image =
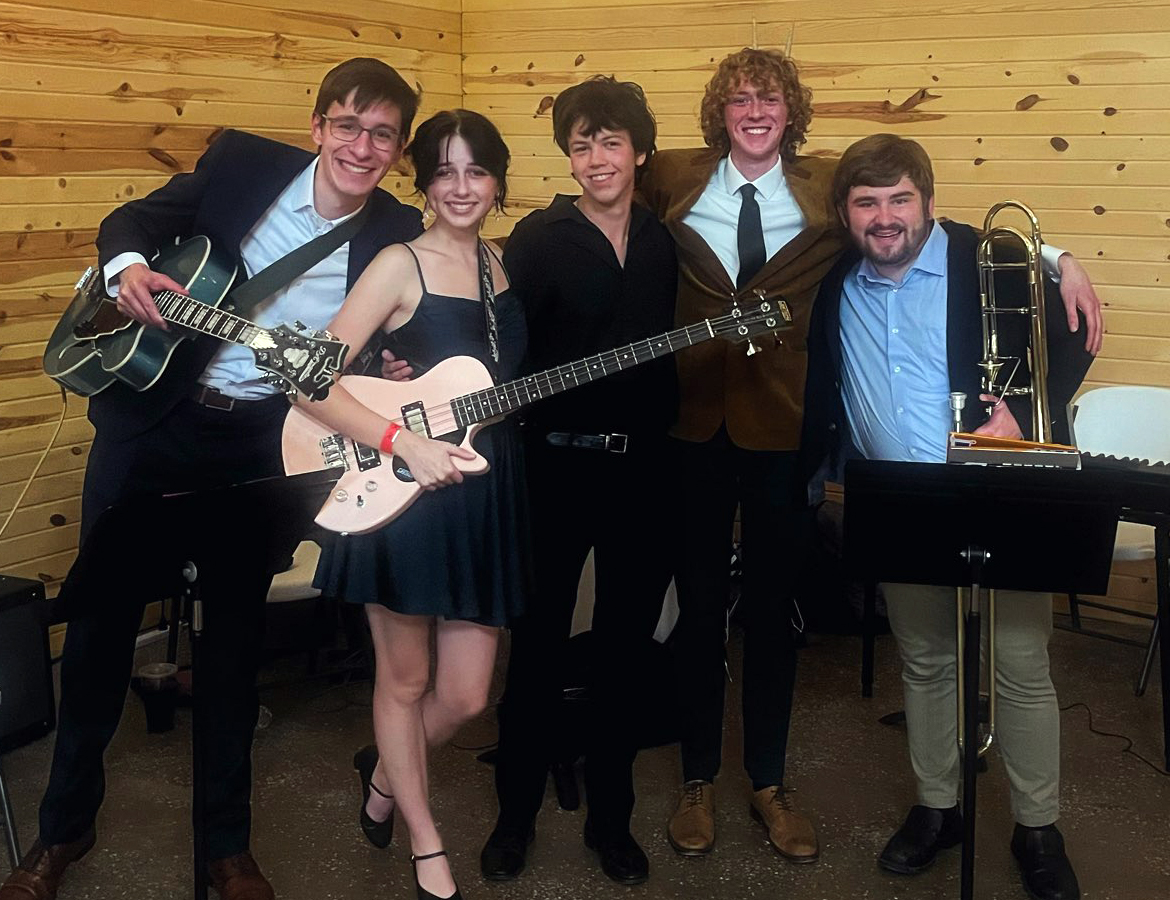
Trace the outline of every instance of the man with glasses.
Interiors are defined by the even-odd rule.
[[[395,70],[375,59],[355,58],[332,69],[321,83],[310,126],[317,154],[242,132],[226,131],[207,150],[192,173],[175,176],[167,185],[112,212],[100,225],[97,243],[105,280],[121,311],[148,325],[166,328],[151,295],[182,286],[149,268],[146,261],[172,240],[202,234],[237,255],[249,277],[367,208],[364,222],[347,242],[254,307],[248,316],[264,326],[296,321],[323,328],[337,312],[349,288],[381,248],[419,235],[421,216],[376,187],[400,155],[417,108],[417,97]],[[102,509],[132,497],[210,488],[282,473],[280,435],[288,401],[262,380],[248,349],[199,337],[180,344],[158,382],[142,394],[116,383],[89,400],[89,416],[96,429],[82,496],[82,542]],[[39,838],[0,889],[0,900],[53,900],[64,869],[94,846],[94,821],[104,793],[103,755],[121,716],[145,597],[135,591],[131,555],[125,584],[84,586],[97,612],[69,623],[62,660],[59,723],[51,773],[40,811]],[[271,573],[232,561],[232,570],[200,572],[207,607],[206,658],[198,689],[215,713],[207,739],[206,807],[211,881],[222,900],[271,900],[275,893],[249,852],[252,736],[259,710],[255,686],[264,604]],[[248,536],[233,535],[226,526],[225,548],[238,547]]]

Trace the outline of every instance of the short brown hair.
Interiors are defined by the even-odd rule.
[[[920,192],[924,206],[932,198],[934,181],[931,161],[922,146],[915,141],[886,133],[879,133],[857,141],[846,150],[837,166],[832,185],[832,198],[839,212],[844,210],[852,187],[889,187],[898,183],[906,175]]]
[[[496,208],[502,212],[507,194],[507,171],[510,160],[510,151],[495,125],[480,113],[464,109],[441,111],[421,123],[414,139],[404,152],[415,168],[415,189],[424,196],[438,169],[446,160],[439,158],[443,140],[459,135],[467,142],[473,161],[497,179]]]
[[[812,91],[800,83],[797,68],[793,60],[780,51],[745,48],[724,58],[706,87],[700,110],[700,124],[706,144],[726,154],[730,151],[730,139],[724,123],[724,108],[744,80],[761,90],[781,90],[787,108],[788,122],[780,145],[780,156],[791,161],[805,140],[812,116]]]
[[[602,129],[628,132],[635,154],[645,154],[646,158],[642,165],[637,167],[635,175],[639,177],[649,163],[656,149],[656,123],[641,86],[633,82],[619,82],[612,76],[597,75],[561,92],[554,102],[552,113],[555,141],[564,154],[569,155],[569,143],[574,127],[581,121],[586,136],[592,136]]]
[[[374,105],[387,103],[399,109],[401,120],[401,142],[406,143],[418,107],[419,97],[397,71],[382,61],[371,58],[352,58],[338,65],[328,72],[320,84],[313,115],[325,115],[334,101],[343,106],[352,93],[354,109],[359,113]]]

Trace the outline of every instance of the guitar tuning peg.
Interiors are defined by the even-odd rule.
[[[299,320],[294,321],[294,327],[299,331],[303,331],[307,330],[307,326]]]
[[[746,351],[746,355],[750,357],[754,355],[759,352],[759,348],[749,339],[747,343]]]

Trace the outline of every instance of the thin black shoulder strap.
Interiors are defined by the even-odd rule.
[[[421,266],[420,260],[414,250],[406,242],[402,245],[411,255],[415,262],[423,295],[427,293],[427,289]]]

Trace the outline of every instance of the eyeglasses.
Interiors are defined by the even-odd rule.
[[[369,132],[371,144],[378,150],[387,151],[395,149],[400,141],[400,131],[388,126],[376,126],[372,128],[362,127],[357,120],[352,118],[337,118],[321,115],[322,119],[328,123],[329,130],[332,136],[344,142],[355,142],[363,132]]]

